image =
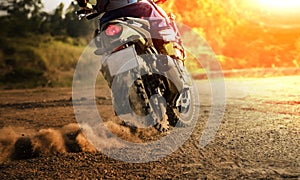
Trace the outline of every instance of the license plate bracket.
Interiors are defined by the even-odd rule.
[[[111,77],[128,71],[137,67],[138,67],[139,64],[138,63],[137,55],[133,46],[129,46],[131,47],[126,48],[111,54],[104,59],[104,63],[102,64],[107,64]]]

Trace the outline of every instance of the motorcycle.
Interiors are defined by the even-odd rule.
[[[175,37],[178,31],[174,22],[170,17],[169,26],[155,30],[151,29],[151,23],[158,19],[151,19],[127,17],[115,19],[101,25],[96,31],[94,40],[97,48],[95,54],[99,56],[102,62],[101,72],[112,92],[114,110],[116,115],[121,117],[122,115],[131,114],[134,119],[140,122],[138,124],[144,128],[154,126],[158,131],[163,132],[168,131],[170,127],[188,126],[190,122],[196,107],[193,104],[193,98],[196,94],[194,86],[189,74],[184,65],[184,51],[180,43],[175,40],[170,40],[170,37]],[[100,15],[91,11],[82,10],[77,12],[80,18],[92,19]],[[136,123],[128,122],[123,118],[126,123],[130,123],[137,127]],[[159,36],[153,37],[154,32]]]

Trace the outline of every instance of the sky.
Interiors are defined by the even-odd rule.
[[[72,1],[73,0],[42,0],[43,3],[45,8],[45,11],[49,12],[53,10],[62,2],[64,3],[66,9],[68,6]]]

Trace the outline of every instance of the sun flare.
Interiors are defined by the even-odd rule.
[[[277,11],[288,11],[295,10],[300,11],[300,0],[255,0],[256,4],[262,8],[266,10]]]

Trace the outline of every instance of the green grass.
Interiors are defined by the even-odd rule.
[[[70,86],[72,82],[73,73],[80,56],[84,49],[88,41],[82,38],[58,37],[53,37],[49,35],[43,36],[33,36],[25,38],[0,38],[0,89],[23,88],[30,88],[42,86],[54,87],[57,86]]]

